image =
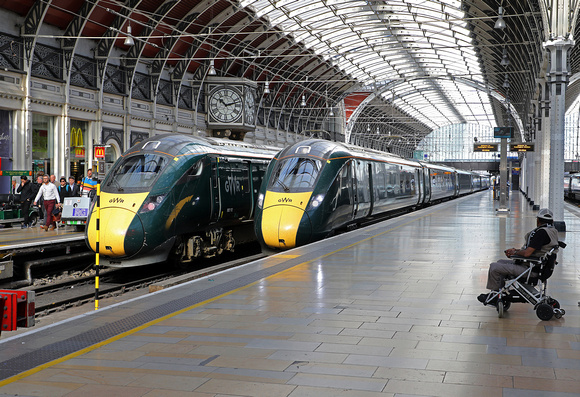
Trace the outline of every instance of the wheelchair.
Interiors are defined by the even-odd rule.
[[[517,302],[533,304],[537,316],[540,320],[548,321],[554,317],[558,319],[565,315],[565,310],[561,308],[558,301],[547,295],[547,280],[552,274],[557,263],[557,253],[560,248],[565,248],[566,244],[560,240],[557,246],[553,246],[548,252],[541,257],[537,258],[533,258],[520,256],[513,256],[510,258],[528,265],[527,269],[517,277],[502,279],[502,286],[499,291],[494,291],[489,294],[485,304],[496,305],[499,319],[503,317],[505,312],[510,308],[511,304]]]

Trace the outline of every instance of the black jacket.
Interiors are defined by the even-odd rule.
[[[37,193],[33,190],[35,190],[33,187],[33,183],[29,181],[24,184],[25,185],[21,184],[17,189],[17,193],[20,193],[22,202],[27,201],[32,201]]]
[[[67,184],[63,187],[60,185],[57,186],[57,190],[59,194],[60,202],[61,204],[64,203],[64,198],[67,197],[71,197],[72,193],[69,185]]]

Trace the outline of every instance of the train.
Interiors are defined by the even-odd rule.
[[[577,201],[580,200],[580,174],[570,174],[564,176],[564,197],[568,199]]]
[[[98,250],[101,264],[111,267],[132,267],[167,261],[182,265],[201,257],[209,258],[234,249],[235,245],[255,240],[253,232],[253,216],[259,189],[269,162],[280,149],[215,138],[196,137],[177,133],[154,136],[136,144],[120,156],[102,181],[98,200],[93,200],[88,219],[85,234],[86,243],[94,252]]]
[[[284,250],[304,245],[330,236],[342,229],[351,229],[373,218],[378,218],[398,211],[416,208],[489,188],[491,177],[472,172],[463,171],[450,167],[405,159],[380,152],[340,143],[317,139],[311,139],[294,144],[284,149],[273,158],[268,167],[258,197],[254,223],[256,236],[261,245],[276,250]]]

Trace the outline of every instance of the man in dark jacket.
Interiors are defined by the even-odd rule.
[[[78,184],[76,184],[74,176],[69,176],[69,181],[68,186],[69,186],[71,190],[71,194],[70,197],[76,197],[80,196],[80,188]]]
[[[28,181],[27,176],[23,175],[21,178],[21,185],[17,188],[17,192],[21,194],[21,198],[22,204],[21,210],[23,214],[24,221],[22,224],[21,228],[26,228],[30,227],[30,217],[29,219],[30,206],[35,195],[35,190],[32,185],[32,182]]]

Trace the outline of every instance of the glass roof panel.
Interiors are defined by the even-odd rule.
[[[268,17],[273,25],[279,27],[317,54],[329,59],[351,77],[359,80],[360,86],[397,79],[393,89],[396,96],[395,105],[429,127],[436,128],[450,123],[479,122],[488,125],[494,119],[488,95],[460,82],[441,79],[450,76],[473,79],[483,83],[482,73],[467,25],[463,20],[462,2],[457,0],[386,0],[382,1],[348,0],[241,0],[241,6],[251,6],[258,16]]]

